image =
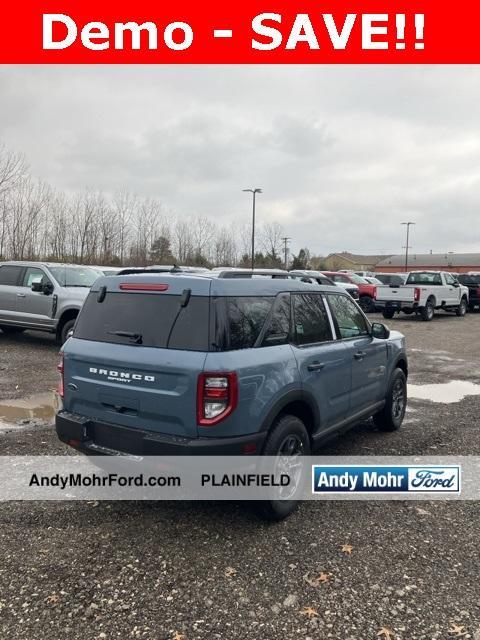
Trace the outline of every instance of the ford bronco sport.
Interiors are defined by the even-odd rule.
[[[78,317],[72,337],[64,345],[61,365],[63,408],[56,416],[57,435],[63,442],[87,454],[121,455],[244,454],[309,454],[324,438],[372,415],[380,430],[396,430],[401,426],[406,408],[407,361],[404,337],[381,324],[371,324],[347,292],[290,279],[173,274],[139,273],[102,278],[95,282]],[[275,505],[270,512],[273,517],[284,517],[291,507]]]

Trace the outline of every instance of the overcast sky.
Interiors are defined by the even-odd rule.
[[[293,251],[306,244],[316,255],[343,250],[360,253],[401,253],[405,220],[416,221],[411,244],[414,251],[480,251],[480,67],[436,66],[391,66],[362,66],[198,66],[136,67],[70,66],[0,67],[0,140],[27,155],[34,174],[62,190],[101,189],[109,193],[124,186],[141,195],[156,196],[177,216],[208,215],[225,223],[250,217],[250,201],[242,188],[262,186],[258,209],[259,221],[279,221],[292,241]]]

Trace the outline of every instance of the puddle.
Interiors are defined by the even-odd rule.
[[[472,395],[480,395],[480,385],[466,381],[454,380],[447,383],[420,385],[408,384],[408,394],[409,398],[428,400],[432,402],[449,404],[458,402],[462,400],[467,396]]]
[[[5,426],[1,421],[16,422],[23,419],[30,419],[53,420],[56,409],[56,393],[52,391],[35,395],[25,399],[10,400],[0,401],[0,426]]]

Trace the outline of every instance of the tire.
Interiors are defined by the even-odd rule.
[[[460,302],[459,306],[456,310],[456,314],[458,317],[462,317],[466,315],[467,312],[468,304],[465,298],[463,298]]]
[[[391,319],[393,318],[395,313],[394,309],[391,309],[387,308],[383,310],[382,314],[385,319]]]
[[[282,452],[287,456],[289,449],[289,443],[293,443],[297,449],[292,449],[290,454],[304,456],[310,455],[311,449],[309,435],[303,422],[295,416],[291,415],[282,415],[275,422],[266,440],[262,453],[265,456],[270,456],[274,457],[279,456]],[[256,509],[263,518],[275,521],[279,521],[287,517],[297,509],[299,503],[298,500],[268,500],[256,503]],[[304,482],[305,478],[303,473],[300,482]]]
[[[361,296],[359,300],[359,304],[363,311],[366,313],[374,312],[375,310],[375,305],[374,301],[370,296],[366,295],[362,296]]]
[[[383,409],[373,417],[375,425],[382,431],[389,432],[398,430],[401,426],[404,418],[407,404],[407,380],[404,372],[400,368],[396,368],[393,373],[390,382],[389,387],[385,401],[385,405]]]
[[[12,334],[22,333],[26,330],[24,328],[12,326],[4,325],[0,325],[0,328],[3,333],[7,335]]]
[[[421,308],[420,313],[421,319],[424,321],[430,321],[433,319],[435,310],[434,304],[432,300],[427,300],[426,304],[425,306]]]
[[[76,319],[75,318],[68,320],[59,328],[57,333],[56,340],[57,344],[61,346],[65,343],[68,337],[68,333],[73,329]]]
[[[414,312],[414,310],[412,309],[404,309],[402,310],[405,315],[412,315]]]
[[[470,302],[469,307],[469,312],[473,313],[474,311],[475,313],[475,304],[471,304]]]

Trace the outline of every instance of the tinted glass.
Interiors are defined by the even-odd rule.
[[[459,275],[458,280],[461,284],[466,285],[480,285],[480,275]]]
[[[40,282],[43,284],[50,282],[48,278],[44,272],[40,268],[28,267],[25,272],[22,285],[25,287],[31,288],[33,282]]]
[[[272,315],[265,333],[262,346],[270,346],[273,344],[278,344],[287,343],[289,339],[291,330],[290,325],[291,310],[290,299],[290,294],[285,294],[278,295],[275,301]],[[275,343],[269,342],[268,338],[275,339]]]
[[[230,297],[226,299],[226,308],[228,331],[228,335],[226,348],[234,350],[253,347],[258,337],[271,310],[274,299],[273,297]]]
[[[8,265],[0,267],[0,285],[6,285],[15,286],[19,284],[19,278],[23,268],[18,266],[9,266]]]
[[[336,327],[337,333],[341,338],[349,338],[369,334],[369,326],[363,315],[355,303],[347,296],[336,294],[328,294],[328,299]]]
[[[350,279],[356,284],[368,284],[368,282],[365,278],[360,276],[356,274],[350,274]]]
[[[332,336],[330,324],[322,298],[320,294],[296,294],[293,296],[294,306],[294,318],[295,340],[296,344],[301,345],[319,343],[332,340]]]
[[[432,272],[413,272],[409,274],[407,279],[406,284],[414,284],[437,285],[441,285],[442,283],[441,274]]]
[[[80,287],[86,287],[90,288],[97,279],[102,275],[101,272],[89,267],[73,266],[59,266],[48,268],[57,281],[61,286]]]
[[[199,351],[208,351],[208,312],[209,298],[192,296],[186,307],[180,307],[181,296],[154,294],[120,293],[108,292],[103,302],[98,302],[98,293],[91,292],[87,298],[75,326],[74,336],[81,339],[119,344],[131,344],[148,347],[155,347]],[[142,338],[138,343],[131,337],[116,335],[115,332],[126,332]]]

